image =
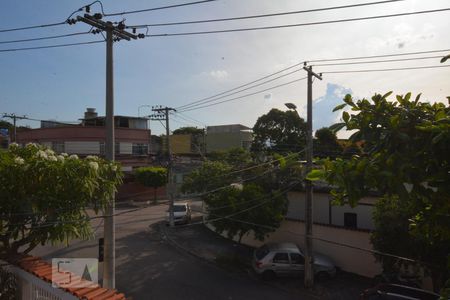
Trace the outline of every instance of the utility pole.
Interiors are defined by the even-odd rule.
[[[174,196],[173,177],[172,173],[173,163],[170,142],[170,138],[169,115],[170,111],[176,111],[174,108],[158,106],[156,107],[152,107],[152,111],[157,113],[149,116],[151,120],[158,120],[160,121],[165,120],[166,124],[165,126],[166,132],[167,161],[168,163],[167,173],[168,185],[167,191],[169,198],[169,225],[174,228]]]
[[[313,197],[313,188],[311,180],[305,180],[306,197],[305,206],[305,265],[304,284],[306,288],[312,288],[314,283],[313,262],[313,250],[312,238],[313,216],[313,209],[312,205]],[[313,112],[312,105],[312,89],[313,77],[315,77],[322,81],[322,76],[313,72],[312,70],[312,66],[307,67],[305,63],[304,69],[307,73],[307,119],[306,162],[306,174],[312,171],[313,146],[312,125]]]
[[[13,141],[11,142],[16,142],[17,140],[17,131],[16,120],[19,119],[27,119],[27,117],[25,115],[21,116],[17,116],[17,115],[13,113],[14,114],[3,114],[3,118],[9,118],[13,120]]]
[[[76,20],[70,20],[69,24],[73,24],[77,21],[80,21],[96,28],[94,33],[106,32],[106,104],[105,127],[105,158],[110,161],[115,161],[114,108],[114,92],[113,69],[113,43],[122,39],[128,40],[137,39],[137,35],[125,31],[125,24],[120,21],[116,27],[111,21],[102,21],[102,14],[97,13],[92,16],[86,13],[84,16],[77,16]],[[103,275],[103,287],[111,289],[115,288],[115,222],[114,218],[115,208],[115,196],[113,195],[109,205],[106,209],[104,215],[104,252]],[[90,6],[85,6],[86,12],[90,12]]]

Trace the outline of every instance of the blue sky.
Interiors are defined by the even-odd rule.
[[[122,115],[137,115],[139,105],[165,105],[175,107],[224,91],[306,59],[371,55],[442,49],[450,49],[450,37],[448,33],[450,22],[450,11],[442,13],[358,22],[263,31],[196,36],[152,38],[129,42],[123,41],[115,44],[115,112]],[[103,115],[105,103],[105,44],[30,51],[0,53],[0,113],[25,114],[33,118],[73,121],[81,117],[86,107],[94,107]],[[423,100],[442,101],[450,94],[449,76],[450,68],[428,70],[349,74],[327,74],[322,81],[316,80],[314,86],[316,128],[329,125],[340,117],[330,112],[344,92],[352,91],[355,97],[369,97],[376,92],[384,93],[392,89],[397,94],[423,92]],[[212,3],[125,16],[127,25],[248,15],[367,2],[367,0],[330,1],[260,0],[220,0]],[[303,116],[306,102],[306,82],[302,81],[295,84],[213,107],[191,111],[185,114],[209,125],[236,123],[252,126],[259,116],[274,107],[284,109],[284,102],[295,102]],[[150,33],[219,29],[316,21],[448,7],[448,0],[427,1],[406,0],[398,3],[335,11],[314,13],[261,20],[251,20],[218,24],[204,24],[153,29]],[[88,3],[87,1],[17,1],[0,2],[0,28],[6,28],[62,21],[74,10]],[[89,30],[86,24],[80,24],[0,34],[0,41]],[[180,3],[187,1],[114,1],[103,1],[106,13]],[[404,62],[363,66],[317,67],[318,71],[344,69],[398,67],[439,64],[437,59],[412,62]],[[0,49],[57,44],[99,39],[99,35],[66,38],[52,41],[0,45]],[[286,78],[255,90],[305,76],[301,71]],[[176,117],[173,123],[173,129],[185,125],[198,125]],[[162,132],[162,126],[152,121],[151,129],[157,134]],[[144,106],[140,111],[148,115],[151,111]],[[92,12],[98,11],[98,6],[93,6]],[[22,123],[37,126],[36,122]],[[120,21],[119,17],[110,20]]]

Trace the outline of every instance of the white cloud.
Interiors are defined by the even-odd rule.
[[[229,75],[227,71],[225,70],[213,70],[208,73],[209,76],[216,80],[225,80]]]

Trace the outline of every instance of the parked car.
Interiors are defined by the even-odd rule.
[[[177,224],[183,224],[190,223],[191,219],[191,209],[189,204],[185,202],[183,203],[174,203],[173,209],[174,213],[174,223]],[[166,213],[166,221],[169,223],[170,214],[168,209]]]
[[[292,243],[268,243],[257,249],[254,252],[252,264],[253,268],[257,274],[261,275],[265,279],[269,279],[278,276],[290,276],[303,275],[304,271],[304,254],[296,244]],[[313,270],[316,277],[323,278],[330,278],[336,276],[336,268],[330,259],[318,253],[313,253]]]
[[[382,300],[386,299],[393,300],[399,300],[403,299],[414,300],[436,300],[441,299],[439,295],[432,292],[408,286],[393,284],[381,283],[374,287],[366,290],[360,295],[360,300]]]

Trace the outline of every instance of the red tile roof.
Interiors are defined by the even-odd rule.
[[[94,283],[86,280],[72,273],[71,276],[71,284],[67,287],[62,287],[60,288],[80,299],[91,300],[125,300],[126,298],[124,294],[120,293],[116,290],[105,289]],[[43,261],[40,257],[27,256],[19,260],[17,264],[19,267],[27,272],[32,274],[47,282],[52,282],[52,266],[50,263]],[[66,272],[60,276],[67,276]]]

